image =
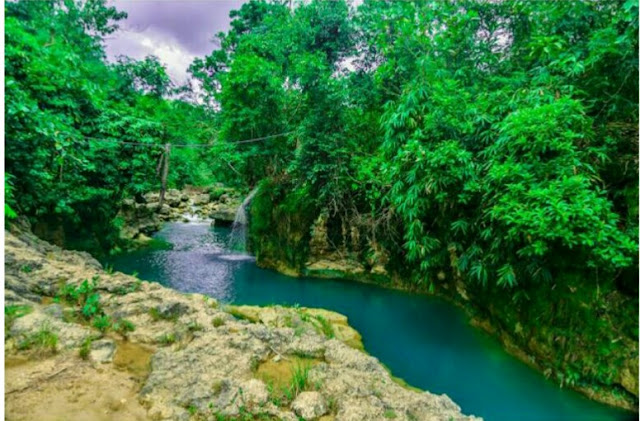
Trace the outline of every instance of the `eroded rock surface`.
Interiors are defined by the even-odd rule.
[[[47,407],[52,406],[55,419],[117,419],[190,420],[241,419],[251,413],[258,419],[291,420],[378,420],[390,417],[399,420],[463,420],[478,419],[461,414],[460,408],[447,397],[407,388],[396,382],[378,360],[362,351],[360,335],[350,327],[345,316],[327,310],[302,308],[226,306],[200,294],[184,294],[119,273],[109,274],[88,254],[66,251],[41,241],[28,232],[5,232],[6,262],[5,307],[10,306],[13,316],[8,321],[8,335],[5,339],[7,365],[5,401],[8,419],[48,420]],[[101,307],[114,325],[103,334],[95,326],[95,320],[82,319],[81,305],[74,306],[59,297],[64,285],[77,286],[93,278]],[[36,353],[37,341],[25,348],[26,340],[40,334],[44,325],[57,338],[55,347]],[[136,329],[122,330],[125,325]]]

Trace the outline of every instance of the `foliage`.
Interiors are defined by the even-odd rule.
[[[6,104],[5,116],[6,168],[8,175],[5,179],[5,213],[10,219],[17,208],[34,223],[62,228],[68,234],[67,245],[89,248],[96,252],[106,252],[118,242],[118,226],[115,218],[123,198],[159,189],[160,181],[155,171],[165,143],[194,144],[210,143],[215,139],[216,121],[211,110],[179,99],[163,65],[154,56],[137,61],[124,57],[114,64],[106,63],[102,38],[118,29],[118,22],[127,16],[102,0],[84,2],[59,0],[36,2],[22,0],[5,4],[6,26],[5,84]],[[207,184],[211,182],[210,162],[214,158],[206,153],[205,148],[183,148],[173,150],[169,185],[179,187],[185,184]],[[11,192],[21,192],[15,199]]]
[[[135,331],[136,327],[134,323],[126,319],[120,319],[113,322],[112,327],[114,331],[120,333],[123,337],[127,337],[128,333]]]
[[[4,188],[4,196],[5,200],[4,207],[4,212],[5,218],[9,220],[14,219],[17,217],[16,211],[14,210],[12,206],[15,206],[15,199],[13,195],[13,188],[12,177],[9,173],[5,173]]]
[[[602,270],[611,276],[637,262],[637,207],[628,200],[637,197],[637,160],[629,143],[636,131],[624,129],[637,126],[637,56],[628,52],[637,48],[637,6],[633,2],[615,3],[562,2],[549,5],[522,1],[402,2],[367,1],[356,9],[343,2],[301,2],[289,9],[282,4],[253,0],[234,12],[230,31],[219,35],[220,48],[191,65],[192,76],[201,80],[209,98],[219,103],[222,122],[220,137],[235,149],[234,166],[251,185],[267,177],[252,205],[253,249],[296,266],[307,258],[305,246],[313,221],[321,212],[328,213],[329,240],[337,246],[360,247],[345,227],[356,226],[366,238],[402,246],[395,258],[406,262],[415,284],[435,287],[439,278],[463,277],[480,285],[510,288],[549,283],[563,272]],[[254,144],[236,144],[237,139],[293,132],[287,136]],[[623,171],[613,162],[627,162]]]

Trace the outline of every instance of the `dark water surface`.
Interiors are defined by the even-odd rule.
[[[173,251],[142,250],[119,256],[109,262],[117,270],[127,273],[138,272],[140,279],[155,281],[180,291],[202,293],[226,302],[256,305],[277,304],[327,308],[347,315],[351,325],[361,333],[366,350],[390,368],[395,375],[404,379],[411,385],[439,394],[445,393],[461,406],[464,413],[482,416],[486,421],[549,420],[617,420],[638,419],[635,415],[593,402],[574,391],[562,389],[505,352],[496,340],[470,326],[463,312],[451,305],[436,298],[411,294],[354,282],[288,277],[272,271],[258,268],[251,257],[231,253],[226,250],[229,230],[196,223],[184,224],[168,224],[157,236],[173,244]]]

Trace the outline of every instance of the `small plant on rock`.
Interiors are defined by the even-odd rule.
[[[97,316],[93,319],[93,321],[92,325],[101,332],[104,333],[111,327],[111,320],[110,316],[109,316],[105,314]]]
[[[217,316],[213,318],[212,323],[215,328],[219,327],[225,324],[225,320],[224,318],[220,316]]]
[[[87,360],[89,356],[91,349],[91,345],[93,341],[93,337],[90,336],[85,339],[82,344],[79,350],[79,355],[83,360]]]
[[[32,307],[25,305],[7,305],[4,310],[5,314],[5,337],[7,336],[10,328],[13,323],[16,319],[24,316],[32,311]]]
[[[173,333],[169,333],[162,335],[158,340],[161,344],[166,345],[170,345],[176,342],[177,339],[175,334]]]
[[[42,355],[57,352],[58,336],[53,332],[48,323],[44,323],[38,331],[25,337],[18,345],[18,349],[23,350],[33,350]]]
[[[120,319],[113,323],[112,327],[114,331],[118,332],[120,334],[124,337],[126,338],[128,333],[133,332],[136,328],[134,324],[130,321],[125,319]]]

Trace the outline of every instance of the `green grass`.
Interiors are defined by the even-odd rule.
[[[300,393],[308,389],[309,385],[309,381],[308,377],[311,366],[308,364],[296,364],[293,369],[291,381],[288,390],[287,397],[291,400],[295,399]]]
[[[9,330],[16,319],[24,316],[32,311],[32,307],[27,305],[9,305],[4,307],[5,317],[5,338],[7,335]]]
[[[225,310],[234,317],[239,320],[244,320],[248,321],[252,323],[256,323],[259,322],[259,319],[255,317],[242,312],[241,310],[235,307],[231,306],[230,306],[225,309]]]
[[[31,350],[42,355],[55,353],[57,352],[58,336],[52,330],[49,325],[45,322],[38,331],[27,336],[23,340],[19,342],[18,347],[19,350]]]
[[[111,326],[112,322],[110,316],[106,315],[100,315],[98,316],[97,316],[93,319],[92,326],[99,330],[100,332],[105,333]]]
[[[180,316],[176,313],[162,313],[156,308],[152,308],[149,310],[149,314],[153,320],[154,321],[164,320],[169,321],[176,322]]]
[[[314,318],[319,322],[320,326],[320,330],[326,337],[330,339],[335,337],[335,332],[332,324],[328,321],[322,316],[318,315]]]
[[[131,332],[135,331],[136,327],[135,324],[128,320],[124,319],[120,319],[120,320],[115,321],[112,326],[113,330],[117,332],[126,338],[127,334]]]
[[[189,332],[193,332],[200,331],[204,330],[204,327],[196,321],[192,321],[187,324],[187,328]]]
[[[164,345],[169,345],[174,344],[177,340],[176,335],[173,333],[167,333],[158,338],[158,342]]]
[[[91,349],[91,345],[93,341],[94,338],[90,336],[84,340],[79,350],[79,355],[83,360],[87,360],[89,356]]]
[[[221,316],[217,316],[213,318],[212,323],[215,328],[219,327],[225,324],[225,319]]]

